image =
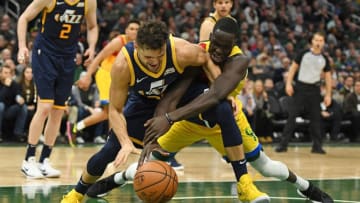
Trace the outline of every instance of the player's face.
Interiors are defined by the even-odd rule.
[[[127,28],[126,27],[125,33],[129,40],[130,41],[134,41],[136,39],[138,28],[139,30],[139,24],[135,23],[130,23]]]
[[[231,52],[232,49],[235,44],[235,37],[234,35],[220,30],[216,30],[215,32],[211,34],[210,39],[210,44],[209,51],[210,57],[215,64],[220,64],[224,62],[227,58]]]
[[[228,15],[230,15],[231,9],[233,5],[233,1],[229,0],[216,0],[215,2],[214,0],[213,6],[217,12],[220,16],[220,17],[224,17]]]
[[[150,71],[155,73],[159,71],[162,63],[163,57],[166,51],[166,45],[165,45],[160,49],[151,49],[144,47],[146,48],[141,47],[137,47],[138,56],[142,65]]]
[[[321,51],[323,49],[325,42],[325,40],[323,36],[317,34],[316,33],[312,39],[312,45],[313,49],[318,50],[316,51]]]

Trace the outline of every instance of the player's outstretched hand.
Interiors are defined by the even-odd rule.
[[[138,168],[143,165],[143,163],[149,160],[151,153],[157,153],[164,157],[169,156],[170,154],[170,153],[166,151],[161,148],[157,141],[151,143],[145,144],[143,150],[140,156],[138,164]]]
[[[158,136],[159,137],[168,131],[170,127],[170,124],[166,117],[167,116],[159,116],[155,117],[146,121],[144,125],[146,128],[144,139],[144,145],[151,143],[157,140]]]
[[[114,166],[117,167],[118,167],[127,162],[128,158],[128,157],[131,153],[136,154],[141,154],[141,150],[136,148],[132,143],[127,143],[129,144],[123,144],[122,147],[118,153],[114,162]]]

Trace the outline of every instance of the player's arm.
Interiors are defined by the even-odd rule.
[[[91,82],[91,78],[98,68],[100,63],[107,57],[114,53],[115,52],[120,51],[121,47],[122,49],[123,44],[122,40],[121,40],[117,37],[110,41],[110,43],[105,46],[97,55],[87,68],[87,70],[85,76],[81,77],[77,83],[80,88],[84,89],[88,88]]]
[[[123,109],[125,105],[127,99],[128,91],[128,86],[130,82],[130,73],[127,62],[124,55],[120,52],[111,70],[111,79],[109,106],[109,119],[110,125],[114,132],[121,145],[121,149],[119,152],[115,161],[115,166],[118,166],[126,162],[127,158],[130,153],[140,153],[134,146],[129,137],[127,132],[126,121],[123,113]]]
[[[249,61],[249,58],[244,55],[237,55],[230,58],[224,65],[222,74],[218,76],[210,87],[209,91],[199,96],[192,101],[188,104],[172,112],[168,113],[169,118],[174,122],[182,120],[191,117],[195,116],[213,106],[217,104],[222,100],[227,98],[227,97],[235,88],[241,80],[245,78]]]
[[[123,45],[122,39],[121,41],[119,38],[120,37],[116,37],[110,41],[97,55],[91,63],[87,69],[87,75],[91,75],[90,76],[94,74],[98,68],[99,64],[107,57],[111,55],[115,52],[119,52]]]
[[[192,82],[195,78],[200,72],[200,70],[201,69],[192,67],[193,68],[187,68],[182,76],[179,78],[170,86],[168,88],[164,95],[156,107],[154,116],[164,115],[166,113],[175,110],[180,100],[185,93]]]
[[[86,51],[84,55],[89,57],[88,58],[87,63],[88,63],[94,58],[95,54],[95,49],[98,38],[98,30],[96,14],[97,5],[96,1],[86,1],[87,3],[87,10],[85,18],[86,18],[87,32],[87,39],[89,47],[87,51]]]
[[[332,96],[332,82],[331,69],[329,64],[330,64],[328,57],[325,57],[326,64],[324,68],[325,75],[324,73],[325,80],[326,90],[324,98],[324,103],[327,107],[331,105],[332,99],[331,94]]]
[[[44,8],[49,7],[50,7],[53,2],[52,0],[33,0],[26,9],[21,15],[18,20],[17,25],[18,49],[19,47],[18,57],[18,61],[19,63],[23,63],[28,61],[29,54],[26,43],[26,38],[28,22],[29,22],[35,18]]]
[[[179,66],[182,67],[202,67],[208,78],[211,82],[221,74],[221,71],[219,67],[213,63],[209,62],[211,60],[208,53],[200,46],[181,39],[182,40],[178,40],[176,48],[176,53],[178,61]]]
[[[201,25],[200,28],[199,36],[199,40],[200,42],[209,40],[210,34],[212,32],[214,25],[214,23],[209,20],[207,20],[205,19]]]

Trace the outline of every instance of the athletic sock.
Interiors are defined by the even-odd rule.
[[[246,159],[242,159],[244,160],[234,161],[232,161],[230,162],[235,173],[237,180],[240,180],[240,177],[243,175],[248,173],[246,163]]]
[[[297,178],[295,184],[294,182],[295,187],[299,189],[300,191],[304,191],[308,189],[310,184],[308,183],[310,182],[298,176],[296,176]]]
[[[28,144],[26,153],[25,158],[26,162],[30,156],[31,157],[35,156],[36,149],[37,145]]]
[[[43,163],[44,159],[48,158],[50,155],[52,151],[52,147],[44,144],[42,150],[41,155],[39,161],[39,163]]]
[[[90,184],[83,182],[82,177],[81,177],[77,184],[75,188],[76,191],[84,195],[87,191],[88,189],[92,184]]]
[[[126,180],[125,173],[126,175],[125,171],[121,171],[123,172],[116,173],[114,176],[114,181],[116,184],[121,185],[125,183],[127,179]]]

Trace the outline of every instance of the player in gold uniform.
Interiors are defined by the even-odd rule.
[[[134,41],[136,37],[140,24],[139,20],[130,20],[127,25],[125,29],[125,34],[121,34],[116,37],[109,42],[99,53],[94,59],[87,69],[86,75],[79,79],[78,86],[83,89],[87,89],[91,82],[91,77],[96,71],[96,77],[95,75],[96,82],[99,92],[100,100],[102,108],[102,112],[96,112],[87,117],[80,121],[71,129],[74,136],[79,131],[85,128],[100,122],[108,119],[109,90],[110,90],[111,77],[110,74],[112,66],[115,61],[117,55],[123,46],[129,42]],[[100,67],[98,67],[100,63]]]
[[[209,91],[190,103],[192,105],[187,105],[174,111],[169,106],[177,105],[172,103],[180,95],[179,92],[175,94],[168,93],[163,99],[159,105],[160,109],[157,109],[156,114],[161,116],[156,117],[147,122],[148,127],[147,132],[154,135],[160,135],[169,128],[172,122],[170,130],[163,135],[157,140],[162,149],[172,152],[177,152],[183,148],[203,139],[208,140],[209,144],[215,148],[221,155],[226,155],[220,127],[216,126],[211,128],[181,119],[185,119],[191,116],[196,116],[204,106],[209,106],[217,100],[212,98],[219,98],[218,94],[223,94],[218,91],[227,92],[223,85],[228,85],[232,78],[238,75],[230,70],[222,68],[223,73],[214,82]],[[286,165],[278,161],[271,160],[262,149],[255,134],[252,130],[243,112],[241,110],[236,116],[237,124],[241,132],[246,157],[250,164],[263,175],[267,177],[275,177],[281,180],[286,180],[294,184],[297,189],[299,194],[314,201],[321,202],[332,203],[333,201],[331,197],[312,184],[308,181],[296,175],[286,167]],[[221,38],[221,33],[217,33],[215,28],[211,41],[201,44],[215,59],[222,55],[215,51],[224,47],[220,46],[228,47],[224,43],[225,39]],[[241,82],[235,86],[235,90],[230,94],[235,95],[242,89],[244,81],[244,77]],[[240,52],[240,49],[232,47],[230,58]],[[127,176],[133,168],[129,167],[125,172],[118,173]],[[176,88],[177,91],[186,89],[186,86]],[[241,109],[241,103],[237,100],[238,109]],[[108,178],[101,182],[110,182]],[[103,185],[102,192],[106,191]],[[121,178],[117,183],[121,183]],[[211,49],[211,43],[214,43]],[[216,87],[217,84],[222,87]]]

